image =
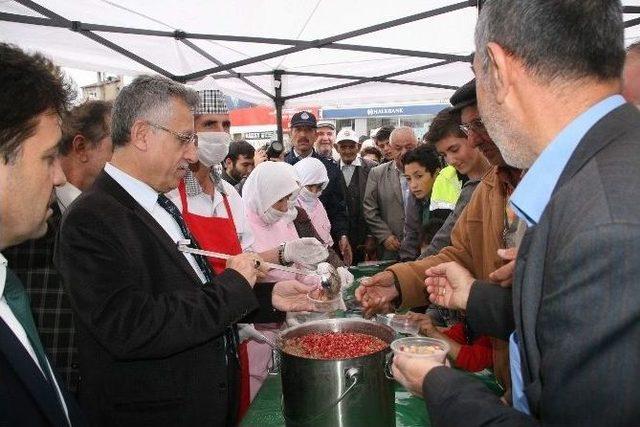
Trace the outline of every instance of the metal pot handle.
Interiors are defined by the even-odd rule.
[[[330,409],[342,401],[353,388],[355,387],[359,380],[360,376],[360,372],[358,368],[352,367],[345,370],[344,374],[346,380],[351,382],[345,391],[344,390],[338,398],[316,414],[301,420],[294,420],[287,416],[284,407],[284,396],[282,396],[281,403],[281,410],[285,419],[295,425],[307,425],[323,415]]]
[[[391,366],[393,362],[393,358],[394,354],[393,352],[389,352],[385,357],[384,374],[387,379],[391,380],[395,380],[395,379],[392,372]]]

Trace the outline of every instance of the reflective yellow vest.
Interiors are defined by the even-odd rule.
[[[434,183],[431,194],[430,205],[430,211],[441,209],[453,210],[460,195],[462,186],[462,182],[458,177],[456,169],[452,166],[449,165],[441,170]]]

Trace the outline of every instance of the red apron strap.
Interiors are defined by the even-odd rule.
[[[178,188],[181,200],[182,206],[182,212],[188,212],[188,200],[186,192],[186,188],[184,179],[182,179],[179,184]]]

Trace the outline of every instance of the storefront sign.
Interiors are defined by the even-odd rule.
[[[323,109],[320,116],[324,119],[364,118],[373,117],[389,117],[400,116],[423,115],[434,115],[446,107],[446,104],[438,104],[434,105],[411,105],[389,106],[379,106],[364,108],[338,109]]]

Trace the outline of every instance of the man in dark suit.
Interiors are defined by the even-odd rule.
[[[334,145],[340,156],[339,166],[341,173],[340,183],[343,190],[349,227],[348,236],[349,240],[353,246],[354,264],[365,260],[365,247],[368,240],[374,251],[377,245],[374,237],[369,235],[363,213],[363,205],[366,183],[369,172],[375,164],[358,156],[362,144],[358,142],[358,138],[355,132],[348,127],[338,132],[337,141]]]
[[[29,296],[36,326],[45,348],[57,372],[62,378],[68,390],[77,393],[80,378],[78,364],[78,355],[72,311],[59,274],[53,263],[54,242],[59,228],[61,216],[80,193],[89,188],[112,154],[113,150],[110,134],[111,110],[111,103],[103,101],[88,101],[67,112],[63,117],[62,136],[60,143],[60,161],[67,183],[56,188],[56,202],[52,206],[53,214],[48,220],[47,233],[42,238],[29,240],[6,250],[4,254],[15,273],[23,283]]]
[[[294,281],[254,286],[260,265],[259,256],[249,253],[227,259],[226,269],[216,277],[204,257],[179,251],[177,243],[188,239],[198,248],[178,208],[163,194],[175,188],[197,158],[193,111],[200,101],[195,92],[163,77],[140,76],[122,90],[114,103],[112,125],[113,157],[92,187],[76,200],[63,219],[58,237],[55,260],[68,292],[76,321],[82,379],[79,397],[92,425],[145,426],[155,425],[210,426],[236,425],[239,373],[236,322],[279,321],[285,316],[280,310],[308,309],[305,286]]]
[[[337,163],[333,159],[321,156],[314,150],[313,146],[316,136],[317,119],[311,112],[302,111],[293,115],[290,122],[291,136],[293,147],[291,151],[285,155],[285,161],[293,166],[301,159],[309,156],[317,158],[326,166],[329,182],[327,186],[320,197],[331,224],[331,235],[346,265],[351,265],[353,259],[352,246],[347,236],[348,226],[343,190],[340,184],[340,170]]]
[[[468,323],[472,331],[510,339],[514,409],[504,406],[482,386],[445,367],[398,358],[394,360],[396,377],[415,392],[423,393],[434,425],[591,425],[624,426],[637,424],[640,417],[640,393],[637,387],[640,367],[637,363],[640,326],[639,286],[640,264],[636,261],[640,248],[640,113],[619,95],[624,54],[622,8],[620,2],[558,0],[554,2],[493,0],[485,4],[478,21],[474,65],[481,118],[510,165],[529,170],[509,200],[513,209],[529,226],[519,247],[512,289],[475,281],[468,272],[453,262],[427,270],[427,289],[433,302],[452,308],[466,309]],[[544,26],[546,36],[532,39],[529,35]]]
[[[42,237],[48,230],[47,220],[52,216],[51,204],[55,203],[54,186],[62,185],[66,182],[58,156],[58,142],[60,138],[60,115],[64,112],[71,95],[59,71],[51,62],[39,55],[29,55],[10,45],[0,44],[0,56],[2,60],[0,67],[0,250],[4,251],[29,239]],[[10,268],[4,256],[0,253],[0,425],[5,426],[73,426],[85,424],[72,397],[65,392],[63,384],[55,375],[38,334],[29,305],[29,299],[21,281]]]

